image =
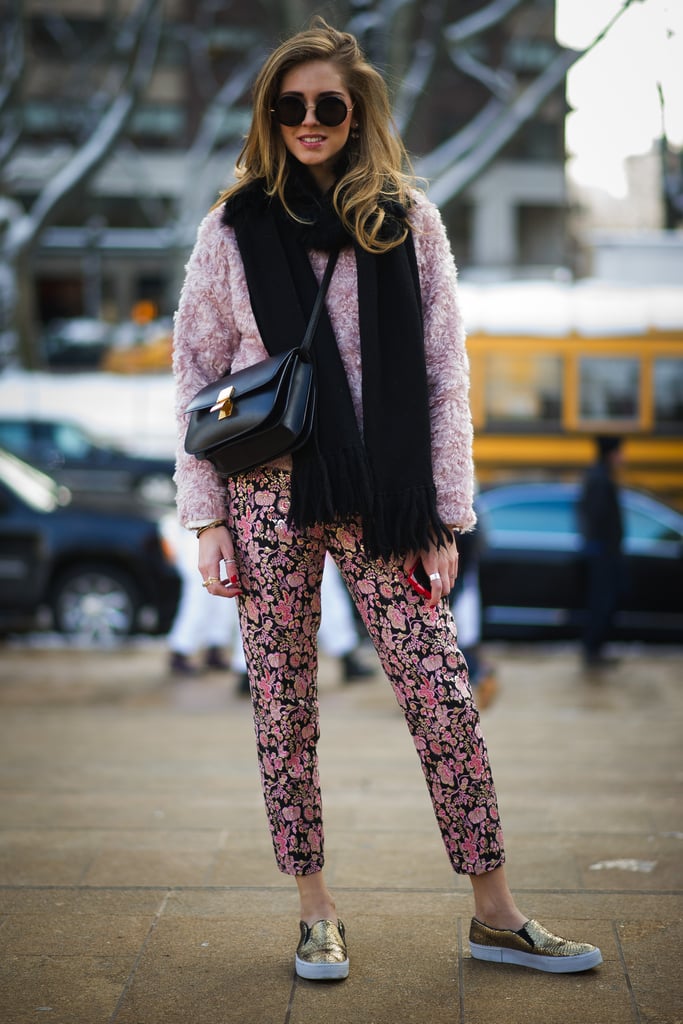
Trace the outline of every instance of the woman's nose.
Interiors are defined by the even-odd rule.
[[[317,125],[318,123],[316,115],[315,104],[307,105],[306,114],[302,123],[302,124],[307,125]]]

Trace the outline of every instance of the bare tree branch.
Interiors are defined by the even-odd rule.
[[[464,190],[514,136],[522,125],[528,121],[540,108],[543,103],[562,82],[569,68],[583,55],[579,51],[563,50],[555,58],[542,74],[535,79],[510,107],[505,107],[494,126],[465,157],[441,174],[433,183],[430,190],[430,198],[439,206],[443,206]]]
[[[250,51],[242,62],[229,77],[207,106],[188,154],[188,161],[191,165],[203,161],[213,150],[222,128],[225,111],[232,107],[249,86],[253,79],[255,72],[260,66],[266,54],[266,47],[262,44],[258,44]]]
[[[582,52],[581,56],[584,56],[595,48],[609,32],[613,26],[634,3],[645,3],[647,0],[624,0],[622,6],[607,23],[601,31],[593,40],[586,49]]]
[[[438,52],[438,42],[445,6],[445,0],[433,0],[425,7],[422,36],[414,43],[414,56],[410,66],[402,77],[401,86],[395,99],[393,114],[399,133],[404,134],[413,116],[416,105],[425,90],[434,68]]]
[[[61,13],[48,11],[43,16],[43,23],[46,30],[60,48],[64,57],[70,60],[75,60],[79,54],[79,49],[78,41],[73,30],[67,21]]]
[[[144,0],[141,9],[147,17],[141,18],[136,57],[125,88],[115,97],[106,113],[85,145],[76,152],[40,193],[27,215],[9,228],[6,244],[10,252],[30,246],[58,207],[76,188],[92,177],[106,159],[123,131],[152,74],[160,36],[161,24],[160,0]]]
[[[22,126],[19,111],[7,116],[6,120],[7,122],[0,137],[0,170],[6,165],[17,149],[21,136]]]
[[[465,42],[489,29],[502,20],[525,0],[494,0],[488,6],[461,20],[447,27],[444,33],[447,40],[453,45],[461,45]]]
[[[495,96],[504,101],[511,99],[514,93],[516,82],[514,74],[502,69],[492,69],[460,47],[450,47],[449,54],[452,62],[465,74],[479,81]]]
[[[223,133],[225,111],[231,108],[243,94],[250,84],[265,55],[266,49],[265,44],[258,44],[252,49],[219,90],[205,110],[198,130],[185,159],[184,178],[186,184],[176,202],[177,218],[173,227],[178,246],[182,246],[193,236],[200,213],[215,198],[215,186],[210,185],[211,195],[207,197],[203,172],[211,155],[216,149],[217,142]],[[230,155],[232,164],[237,156],[238,145]]]
[[[0,83],[0,115],[4,115],[8,108],[14,101],[18,92],[25,66],[25,57],[24,36],[20,8],[20,0],[13,0],[13,12],[11,18],[7,18],[7,26],[3,36],[3,43],[2,47],[4,69]]]
[[[346,27],[347,31],[361,38],[371,29],[383,28],[386,34],[390,35],[391,24],[396,15],[404,8],[411,5],[412,0],[379,0],[375,9],[366,8],[361,10],[350,18]]]
[[[489,132],[505,108],[504,104],[496,98],[491,98],[483,109],[454,135],[416,162],[415,169],[418,175],[427,179],[436,178],[474,147],[479,140]]]
[[[391,41],[401,37],[396,31],[397,21],[402,14],[414,6],[414,0],[378,0],[375,10],[363,10],[348,21],[347,30],[358,38],[371,61],[381,67],[385,67],[388,61],[387,46]]]
[[[42,230],[63,202],[92,177],[109,156],[124,130],[151,76],[155,63],[162,25],[161,0],[142,0],[133,16],[137,31],[132,35],[135,57],[120,91],[115,95],[108,109],[87,141],[45,186],[26,214],[8,207],[2,210],[6,218],[0,238],[3,258],[2,270],[4,283],[3,289],[8,297],[0,310],[0,334],[17,342],[19,358],[25,367],[41,366],[42,358],[35,340],[35,309],[34,278],[30,265],[30,253]]]
[[[4,70],[0,84],[0,169],[4,167],[17,148],[21,136],[22,119],[19,101],[21,86],[26,64],[23,26],[21,18],[20,0],[13,0],[13,10],[11,19],[7,19],[6,31],[2,33],[3,42],[2,46]]]
[[[594,49],[634,2],[644,2],[644,0],[624,0],[622,6],[583,51],[564,50],[558,54],[550,64],[509,107],[505,107],[479,140],[464,156],[458,155],[451,166],[438,172],[430,190],[430,196],[437,205],[443,206],[461,193],[471,182],[498,154],[524,123],[537,113],[543,103],[562,82],[569,68]],[[512,0],[502,0],[479,13],[483,14],[495,7],[500,11],[507,1],[512,4]],[[458,151],[457,136],[449,153]],[[438,166],[438,162],[431,159],[436,154],[430,154],[430,161],[433,168]],[[447,142],[441,149],[442,155],[451,143]],[[419,172],[426,176],[423,163]]]

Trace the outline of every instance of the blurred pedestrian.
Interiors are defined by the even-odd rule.
[[[479,571],[479,559],[482,542],[481,526],[458,537],[458,574],[450,598],[452,610],[457,627],[458,644],[467,663],[469,680],[478,708],[482,710],[490,706],[498,692],[498,674],[495,666],[486,656],[482,648],[482,610]]]
[[[228,602],[214,602],[201,584],[197,568],[197,545],[193,535],[181,527],[176,518],[168,516],[162,522],[163,535],[172,552],[181,581],[180,599],[172,625],[167,637],[169,656],[169,671],[173,676],[184,677],[198,676],[203,670],[239,670],[239,666],[231,666],[225,658],[224,649],[227,645],[241,650],[241,639],[239,635],[239,623],[235,608]]]
[[[402,144],[393,129],[385,81],[365,60],[354,37],[315,18],[311,28],[283,43],[268,57],[255,83],[252,123],[238,161],[237,179],[203,221],[187,270],[174,335],[179,439],[177,479],[180,518],[199,534],[199,564],[205,586],[213,595],[238,598],[252,699],[264,794],[278,867],[296,878],[300,900],[300,938],[294,961],[299,976],[322,981],[347,977],[349,969],[345,932],[324,876],[324,845],[317,751],[319,728],[316,677],[320,592],[326,550],[334,558],[365,623],[413,735],[451,863],[472,881],[475,911],[469,938],[473,957],[556,972],[586,970],[602,961],[598,948],[556,937],[518,910],[506,881],[501,826],[488,757],[447,599],[457,573],[456,533],[474,526],[467,364],[452,255],[438,210],[415,186]],[[185,455],[186,406],[218,373],[249,366],[292,343],[292,324],[306,324],[330,251],[340,252],[312,350],[318,386],[315,426],[309,441],[289,458],[222,480],[208,463]],[[259,964],[272,955],[260,955],[257,933],[244,937]],[[401,942],[399,910],[390,942]]]
[[[325,560],[321,588],[321,620],[318,635],[319,647],[324,654],[339,661],[342,681],[348,683],[365,680],[375,675],[374,669],[363,661],[359,654],[360,641],[349,595],[339,571],[333,559],[327,554]]]
[[[582,549],[584,564],[584,613],[581,639],[584,663],[587,668],[599,668],[615,664],[615,659],[608,658],[605,653],[605,646],[610,636],[624,578],[624,565],[622,551],[623,527],[617,479],[617,473],[622,457],[622,439],[614,435],[602,435],[595,438],[596,458],[585,475],[578,503],[578,522],[583,544]]]

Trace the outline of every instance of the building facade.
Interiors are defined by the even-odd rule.
[[[151,55],[146,80],[123,131],[91,178],[59,204],[33,254],[39,321],[80,316],[126,321],[141,303],[151,304],[163,316],[173,312],[183,265],[199,219],[228,181],[249,119],[249,85],[264,54],[294,26],[304,24],[316,8],[305,0],[287,3],[235,1],[226,5],[190,0],[161,0],[159,23],[134,21],[135,11],[146,6],[129,0],[24,0],[22,22],[26,60],[17,96],[22,131],[4,168],[4,191],[27,211],[71,157],[97,135],[114,99],[131,89],[130,70],[146,45]],[[403,22],[386,28],[369,2],[337,4],[330,19],[359,33],[367,53],[384,71],[392,93],[398,98],[415,62],[416,40],[432,48],[429,76],[412,97],[402,133],[417,163],[467,126],[494,101],[504,106],[531,84],[558,52],[554,37],[554,0],[527,0],[501,22],[460,41],[449,42],[448,26],[482,13],[487,0],[450,0],[442,5],[442,22],[430,26],[426,4],[404,5]],[[465,188],[441,205],[462,274],[522,277],[526,273],[550,275],[557,266],[566,266],[564,155],[564,85],[563,81]]]

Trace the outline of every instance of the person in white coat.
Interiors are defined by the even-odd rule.
[[[202,586],[197,570],[197,546],[193,536],[179,524],[175,516],[168,516],[162,523],[163,534],[174,555],[176,567],[181,578],[181,596],[167,640],[169,652],[169,670],[173,676],[193,676],[202,672],[196,658],[203,655],[203,667],[212,670],[224,670],[230,668],[238,672],[245,671],[237,613],[233,602],[215,602]],[[223,650],[227,646],[239,651],[243,661],[231,664],[225,660]]]

